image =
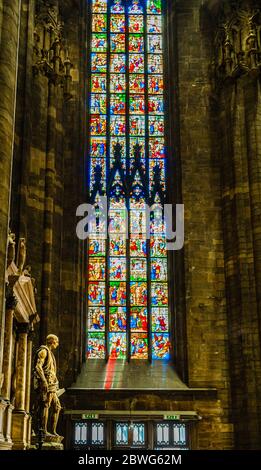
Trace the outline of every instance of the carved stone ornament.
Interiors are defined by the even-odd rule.
[[[260,75],[261,67],[261,19],[260,2],[254,1],[242,1],[238,1],[223,2],[218,18],[217,30],[215,38],[215,58],[214,62],[215,72],[216,86],[220,87],[225,80],[234,80],[242,76],[247,74],[254,77]]]
[[[60,18],[59,9],[55,3],[41,0],[37,4],[35,19],[34,42],[34,62],[33,69],[35,75],[41,74],[47,77],[54,85],[64,87],[64,95],[66,99],[70,99],[71,72],[72,65],[69,56],[69,51],[63,36],[63,24]]]
[[[8,239],[7,258],[7,267],[11,265],[11,263],[15,261],[15,249],[16,245],[15,238],[15,234],[11,232],[10,228],[9,230]]]

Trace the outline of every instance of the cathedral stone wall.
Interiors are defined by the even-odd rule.
[[[210,24],[203,21],[200,1],[180,2],[177,13],[178,65],[180,128],[180,154],[182,173],[182,194],[185,207],[185,284],[188,348],[188,369],[189,385],[197,387],[217,387],[223,410],[220,427],[224,426],[223,438],[225,443],[230,436],[227,425],[230,421],[230,385],[228,351],[228,332],[227,327],[225,281],[220,182],[220,163],[214,144],[213,123],[211,119],[211,94],[210,69],[212,46],[209,34]]]
[[[260,11],[250,23],[251,13],[257,2],[241,1],[230,11],[231,2],[192,0],[168,2],[174,27],[170,52],[175,69],[170,79],[173,93],[169,125],[172,129],[175,151],[172,157],[176,172],[171,179],[173,186],[177,180],[176,200],[185,204],[185,248],[176,256],[180,291],[176,293],[179,318],[184,315],[177,349],[182,352],[182,377],[190,388],[217,389],[208,394],[165,399],[165,409],[193,409],[204,418],[199,422],[194,447],[201,449],[260,448],[261,405],[260,300],[261,279],[260,164],[261,135],[260,46]],[[86,40],[87,2],[76,0],[57,1],[22,0],[20,12],[18,1],[4,0],[0,5],[0,85],[2,93],[0,103],[0,256],[0,305],[4,304],[5,281],[4,277],[8,227],[27,240],[28,258],[37,286],[36,302],[41,321],[34,338],[34,349],[43,341],[47,333],[59,334],[60,347],[57,353],[58,371],[62,386],[69,387],[80,371],[85,349],[85,246],[76,239],[76,207],[84,202],[85,168],[84,164],[86,128]],[[58,72],[50,68],[48,44],[44,42],[44,32],[50,21],[60,40],[69,47],[70,71],[66,54],[59,56],[61,66]],[[90,395],[89,409],[104,405],[107,409],[124,406],[123,397],[108,400]],[[238,49],[238,41],[228,28],[231,15],[235,15],[238,31],[243,20],[244,26],[241,36],[245,56]],[[0,326],[4,326],[4,309],[0,308]],[[143,407],[150,401],[150,395],[142,395]],[[65,406],[78,406],[77,397]],[[162,406],[154,398],[148,406]],[[0,389],[2,355],[0,346]],[[10,221],[8,218],[10,196]],[[12,165],[12,186],[10,181]]]

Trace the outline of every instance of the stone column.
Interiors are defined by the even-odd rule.
[[[27,445],[29,448],[31,441],[31,428],[32,418],[30,412],[30,407],[31,385],[32,363],[32,348],[34,331],[30,330],[28,337],[27,348],[27,356],[26,377],[26,385],[25,406],[25,410],[28,415],[27,428]]]
[[[25,410],[28,414],[30,411],[30,403],[31,387],[31,383],[32,363],[32,347],[34,331],[32,330],[31,329],[28,335],[27,346],[27,352],[26,373],[26,383],[25,404]]]
[[[26,396],[26,384],[27,362],[27,340],[29,329],[29,324],[18,324],[18,341],[17,352],[16,375],[15,398],[15,410],[13,411],[12,428],[13,449],[18,450],[23,450],[27,448],[27,427],[28,415],[25,410]]]
[[[15,110],[17,78],[17,60],[19,40],[20,8],[21,3],[20,0],[3,0],[1,3],[1,15],[2,21],[0,51],[0,87],[1,91],[0,108],[0,166],[1,170],[0,187],[0,382],[1,380],[3,353],[4,319],[4,301],[7,240],[9,221],[10,191],[14,135]]]
[[[220,3],[220,13],[216,14],[217,28],[215,35],[215,66],[213,83],[215,122],[217,122],[215,141],[219,149],[221,172],[224,247],[224,263],[226,286],[228,330],[229,334],[230,378],[232,402],[231,412],[235,430],[234,436],[236,449],[256,449],[260,444],[261,408],[261,382],[260,313],[261,303],[260,286],[261,280],[260,193],[261,189],[260,140],[259,136],[261,104],[260,97],[260,69],[257,62],[261,51],[257,35],[260,28],[260,15],[255,14],[260,6],[255,0],[245,8],[248,2],[232,2]]]
[[[15,403],[15,409],[21,411],[25,410],[26,387],[27,355],[27,346],[28,328],[28,324],[19,324],[18,331],[18,346],[17,355],[16,376],[16,380]]]
[[[6,301],[5,327],[4,346],[3,369],[4,379],[3,384],[1,392],[3,398],[9,401],[10,399],[11,388],[12,368],[12,362],[13,340],[13,324],[14,312],[17,302],[16,298],[11,294]]]
[[[56,145],[56,121],[57,117],[56,98],[56,89],[55,82],[50,79],[49,82],[49,86],[47,122],[47,140],[46,163],[45,192],[44,226],[43,255],[42,291],[41,321],[40,328],[40,336],[41,342],[44,342],[48,331],[48,319],[50,319],[51,313],[52,272],[53,250],[53,231],[54,209],[55,179],[55,167]]]
[[[0,449],[1,451],[4,447],[5,449],[5,438],[3,428],[4,430],[4,419],[7,406],[7,402],[1,399],[0,402]]]
[[[2,400],[6,404],[2,418],[0,420],[2,423],[2,429],[0,426],[0,432],[4,437],[5,441],[4,444],[4,448],[12,448],[11,431],[12,412],[14,408],[10,402],[11,394],[12,365],[13,351],[13,324],[14,312],[17,302],[15,297],[11,292],[6,299],[5,327],[4,345],[3,366],[3,371],[4,379],[2,389],[1,391],[2,395]],[[1,450],[1,444],[0,447]]]

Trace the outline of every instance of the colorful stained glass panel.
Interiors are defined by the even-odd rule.
[[[124,13],[124,6],[122,4],[122,0],[114,0],[114,2],[112,6],[111,7],[111,13],[118,13],[116,14]]]
[[[142,159],[143,158],[145,157],[145,139],[143,138],[130,138],[130,155],[133,159],[134,158],[137,152],[137,145],[139,146],[138,151],[138,153]],[[132,98],[131,96],[130,101]]]
[[[92,20],[92,31],[95,32],[106,32],[107,28],[107,16],[104,14],[96,14],[98,15],[93,15]]]
[[[163,92],[163,77],[160,75],[151,75],[149,78],[148,83],[148,87],[149,93],[154,94],[162,94]]]
[[[126,139],[122,137],[111,137],[110,143],[111,159],[115,156],[116,149],[116,145],[120,145],[121,156],[123,160],[124,159],[126,158]]]
[[[144,71],[144,55],[140,54],[130,54],[129,57],[129,71],[131,74],[134,73],[143,73]]]
[[[161,308],[153,307],[152,310],[152,331],[155,332],[167,332],[169,328],[168,315],[168,309],[166,308]]]
[[[107,8],[107,0],[92,0],[92,9],[93,13],[105,12],[106,14]]]
[[[151,297],[152,305],[155,306],[166,306],[168,303],[168,288],[167,284],[161,283],[152,283],[151,288]]]
[[[105,158],[106,156],[106,138],[101,137],[97,137],[97,138],[92,137],[90,141],[90,156],[92,157],[96,157]]]
[[[111,234],[127,233],[128,223],[128,217],[127,210],[125,209],[120,209],[118,210],[110,210],[109,215],[109,223],[108,232]]]
[[[111,135],[116,136],[120,136],[125,135],[126,131],[126,121],[124,117],[114,116],[112,116],[110,122],[110,129]]]
[[[125,114],[126,112],[126,97],[124,94],[120,94],[118,95],[111,95],[110,108],[111,115],[112,114]]]
[[[125,35],[123,34],[111,34],[110,41],[111,52],[113,53],[120,52],[125,52]]]
[[[106,72],[107,68],[107,58],[106,54],[100,54],[95,53],[91,54],[91,71],[93,72],[97,72],[101,73],[102,72]]]
[[[126,91],[126,80],[125,75],[121,74],[111,74],[110,77],[110,89],[111,93],[122,93]]]
[[[150,238],[150,242],[151,256],[153,257],[157,256],[158,257],[165,257],[167,256],[166,239],[161,237],[152,237]]]
[[[149,116],[149,135],[152,136],[164,136],[164,118],[160,116]]]
[[[146,306],[147,304],[147,283],[145,282],[131,282],[130,285],[131,296],[130,297],[131,305],[136,306]]]
[[[132,95],[134,96],[130,96],[130,105],[129,110],[130,114],[140,114],[144,115],[145,113],[145,103],[144,96],[142,95]]]
[[[150,114],[163,115],[164,113],[164,106],[163,97],[161,96],[153,96],[153,95],[148,97],[148,111]]]
[[[130,116],[130,135],[137,136],[141,136],[145,135],[145,118],[140,116]]]
[[[151,262],[151,280],[154,281],[167,281],[167,259],[162,259],[158,258],[156,259],[152,259]]]
[[[125,281],[126,279],[126,260],[124,260],[121,258],[110,258],[109,270],[110,274],[110,278],[111,280],[120,281]]]
[[[105,334],[103,333],[95,333],[89,332],[88,337],[87,355],[88,359],[105,359]]]
[[[104,74],[98,74],[100,75],[93,74],[91,80],[91,91],[94,93],[105,93],[106,91],[106,75]]]
[[[106,134],[106,117],[104,116],[96,115],[92,115],[90,119],[90,131],[91,135],[97,135],[97,136]]]
[[[158,138],[152,139],[152,137],[149,141],[149,150],[150,158],[154,159],[165,158],[165,146],[164,139]]]
[[[113,306],[125,306],[126,304],[126,283],[122,282],[110,282],[109,293],[110,305]]]
[[[105,272],[106,270],[105,259],[95,258],[90,258],[89,263],[88,269],[89,271],[89,280],[94,281],[100,281],[105,280]]]
[[[162,4],[161,0],[147,0],[147,11],[148,13],[159,14],[159,16],[162,12]]]
[[[144,75],[136,74],[129,76],[129,90],[131,94],[133,93],[137,94],[146,92],[145,91],[145,80]]]
[[[169,334],[167,333],[152,333],[152,359],[160,359],[169,360],[170,358],[170,347]]]
[[[148,23],[147,30],[148,28],[148,33],[162,33],[162,20],[161,16],[152,15],[148,15]]]
[[[131,334],[131,358],[134,359],[147,359],[148,357],[148,340],[147,333],[138,333],[134,334]]]
[[[126,307],[110,307],[109,311],[110,321],[110,330],[111,332],[118,331],[126,331]]]
[[[106,103],[107,101],[106,94],[91,94],[91,113],[94,114],[106,114]]]
[[[88,302],[90,306],[101,306],[105,305],[105,283],[94,282],[90,282],[88,288]]]
[[[125,359],[126,357],[126,334],[124,333],[116,333],[112,332],[114,333],[109,333],[109,349],[110,359]]]
[[[89,256],[105,256],[106,242],[105,240],[101,239],[89,239]]]
[[[148,54],[148,72],[152,74],[159,74],[163,73],[163,60],[162,55],[158,55]]]
[[[126,71],[126,58],[125,54],[111,54],[110,59],[110,71],[113,73],[125,73]]]
[[[144,52],[144,40],[143,35],[139,34],[134,34],[129,36],[129,52],[135,53],[133,52],[142,53]]]
[[[133,281],[146,281],[147,279],[147,260],[142,258],[132,258],[130,261],[130,279]]]
[[[89,307],[88,312],[88,330],[91,331],[104,331],[105,329],[105,307]]]
[[[109,243],[110,241],[110,247],[109,252],[111,256],[126,256],[126,239],[122,237],[113,237],[115,238],[110,238]]]
[[[94,52],[106,52],[107,50],[107,35],[102,33],[94,33],[92,36],[92,42],[91,44],[93,53]]]
[[[148,35],[148,51],[149,53],[158,54],[162,54],[162,36],[160,35]]]
[[[138,14],[143,13],[143,9],[141,5],[139,0],[132,0],[132,3],[129,8],[128,11],[131,14]]]
[[[129,32],[132,33],[143,33],[144,31],[144,25],[143,16],[141,15],[137,16],[139,15],[131,16],[130,14],[129,19]]]
[[[123,15],[118,14],[116,15],[111,15],[110,18],[110,32],[113,33],[125,33],[125,28],[126,30],[125,23],[125,16]]]
[[[131,311],[130,326],[132,332],[146,332],[148,329],[148,315],[147,308],[145,307],[131,307]]]
[[[147,244],[146,239],[144,239],[136,237],[131,237],[130,240],[130,255],[132,256],[139,257],[143,257],[147,255]]]

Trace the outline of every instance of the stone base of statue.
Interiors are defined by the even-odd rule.
[[[55,450],[60,451],[64,450],[64,446],[63,446],[62,442],[64,438],[63,436],[53,435],[48,433],[44,436],[43,437],[40,444],[40,449],[39,448],[39,437],[35,435],[32,436],[32,449],[46,450]]]

